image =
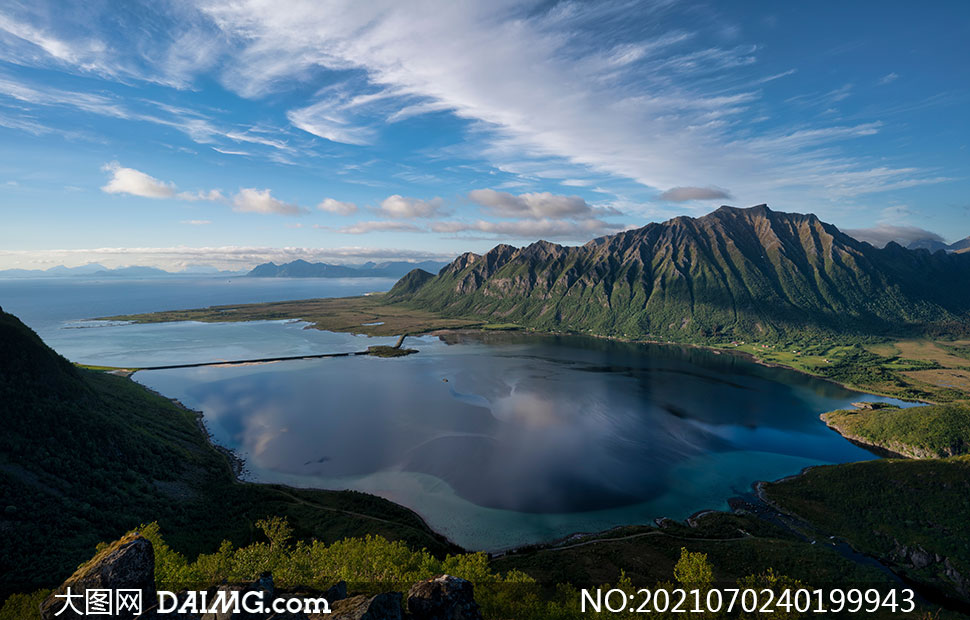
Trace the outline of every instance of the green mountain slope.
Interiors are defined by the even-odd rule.
[[[882,250],[856,240],[812,215],[775,212],[763,205],[746,209],[723,207],[701,218],[681,217],[594,240],[580,247],[564,247],[541,240],[521,249],[502,244],[481,256],[467,252],[431,278],[416,273],[401,280],[386,297],[390,301],[454,315],[482,317],[497,322],[511,322],[544,329],[582,331],[619,336],[682,339],[725,337],[769,338],[804,332],[896,333],[938,329],[966,331],[970,306],[970,256],[906,250],[894,242]]]
[[[415,513],[390,502],[364,493],[319,491],[236,482],[228,459],[209,444],[193,413],[125,378],[76,368],[45,345],[35,333],[12,315],[0,311],[0,463],[0,601],[7,593],[54,585],[91,555],[97,542],[114,539],[140,524],[157,520],[174,548],[189,555],[213,551],[223,537],[241,545],[256,538],[255,520],[272,516],[287,516],[299,535],[332,542],[352,535],[379,534],[439,554],[456,548],[431,531]]]

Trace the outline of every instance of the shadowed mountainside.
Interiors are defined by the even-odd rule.
[[[170,535],[172,545],[190,556],[213,549],[223,537],[238,545],[252,541],[256,533],[252,524],[262,517],[285,515],[300,535],[330,542],[350,536],[377,534],[440,554],[458,549],[433,532],[414,512],[375,496],[349,491],[335,492],[236,482],[229,459],[209,443],[195,414],[123,377],[77,368],[55,352],[16,317],[0,310],[0,417],[4,425],[0,438],[0,599],[10,592],[52,585],[53,576],[69,574],[101,540],[110,540],[141,524],[156,520]]]

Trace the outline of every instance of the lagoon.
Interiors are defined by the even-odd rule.
[[[647,524],[660,517],[681,519],[703,509],[726,509],[729,497],[749,491],[753,481],[785,477],[811,465],[876,458],[827,428],[817,415],[861,399],[898,402],[855,392],[813,377],[698,348],[621,343],[596,338],[509,333],[470,333],[407,338],[406,345],[420,354],[394,359],[362,357],[289,361],[255,365],[146,371],[132,375],[135,380],[202,413],[215,441],[244,457],[248,480],[332,489],[354,489],[380,495],[416,510],[433,527],[466,548],[494,551],[627,524]],[[73,361],[96,365],[141,366],[364,350],[370,344],[393,344],[394,340],[312,330],[300,321],[115,325],[86,321],[95,316],[222,304],[358,294],[389,287],[389,282],[198,278],[181,281],[128,281],[0,282],[0,306],[21,315],[54,348]]]
[[[749,491],[752,481],[785,477],[811,465],[872,459],[875,455],[848,442],[819,422],[818,413],[847,406],[862,395],[831,383],[783,369],[765,367],[731,355],[690,348],[620,343],[591,338],[512,334],[464,334],[443,339],[427,336],[406,341],[421,353],[400,360],[363,357],[282,362],[255,366],[202,368],[139,372],[134,379],[201,412],[215,441],[238,452],[245,460],[249,480],[331,489],[353,489],[377,494],[414,509],[435,529],[466,548],[494,551],[627,524],[651,523],[658,517],[684,518],[703,509],[726,509],[729,497]]]

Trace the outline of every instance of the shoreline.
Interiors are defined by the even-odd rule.
[[[136,384],[141,388],[172,403],[176,408],[193,414],[198,429],[205,439],[207,445],[226,459],[226,464],[230,472],[233,484],[248,485],[258,485],[298,491],[313,491],[337,493],[348,492],[363,493],[391,503],[395,506],[411,513],[417,518],[431,536],[438,538],[448,545],[465,552],[469,551],[452,541],[442,533],[430,527],[424,518],[415,510],[377,495],[346,489],[320,489],[312,487],[297,487],[283,483],[275,482],[262,482],[251,480],[247,480],[243,477],[246,472],[246,460],[241,456],[231,449],[216,443],[212,434],[205,425],[203,411],[193,409],[187,406],[178,399],[169,397],[134,380],[131,375],[123,377]],[[327,510],[356,515],[370,519],[382,519],[336,508],[327,508]]]
[[[500,330],[506,332],[515,331],[541,335],[587,337],[630,344],[640,344],[683,347],[708,351],[716,355],[727,354],[733,355],[764,367],[785,369],[842,387],[847,390],[870,395],[896,399],[905,402],[929,405],[939,404],[932,401],[906,398],[873,389],[846,383],[785,364],[762,360],[752,353],[731,348],[707,344],[627,338],[625,337],[565,331],[544,330],[522,327],[514,330]],[[468,328],[450,328],[434,329],[412,335],[436,335],[450,333],[491,333],[492,330],[470,327]]]
[[[892,459],[902,459],[917,460],[923,458],[927,458],[914,453],[907,453],[894,450],[882,444],[876,443],[857,435],[846,432],[846,430],[826,417],[830,412],[819,415],[820,419],[825,423],[828,428],[837,433],[848,441],[875,454],[881,458]],[[909,446],[901,445],[899,447],[913,449]]]
[[[646,344],[664,346],[688,347],[710,351],[719,354],[726,351],[748,361],[768,367],[782,368],[827,381],[844,388],[866,394],[872,394],[801,370],[780,364],[764,362],[747,352],[720,348],[701,344],[634,340],[620,337],[593,335],[522,328],[511,331],[541,335],[574,337],[585,336],[634,344]],[[193,413],[198,427],[212,448],[227,458],[234,481],[243,484],[264,484],[272,486],[290,486],[284,484],[259,482],[244,479],[246,460],[232,450],[216,443],[204,422],[204,412],[189,408],[178,400],[143,386],[153,393],[174,403],[177,407]],[[561,537],[544,542],[516,545],[494,552],[484,551],[491,556],[498,556],[538,549],[553,549],[564,542],[579,537],[593,537],[609,533],[615,529],[629,526],[642,527],[649,527],[662,531],[655,523],[670,518],[662,515],[654,517],[653,523],[627,523],[596,532],[573,532]],[[402,335],[399,339],[399,344],[408,335],[428,335],[442,337],[452,334],[489,334],[490,330],[478,328],[446,328],[442,329],[431,329]],[[707,513],[734,513],[734,508],[722,509],[703,508],[682,519],[676,520],[691,526],[691,521]],[[447,540],[445,535],[430,527],[425,519],[416,510],[394,503],[409,510],[419,517],[429,531]],[[812,467],[808,467],[797,473],[779,479],[773,482],[779,482],[801,475]],[[342,357],[350,357],[361,353],[337,354]],[[771,504],[772,509],[788,515]],[[764,481],[754,481],[751,485],[758,485]],[[728,497],[728,506],[732,500],[739,498]],[[222,366],[225,362],[212,364]],[[870,446],[862,446],[868,450]],[[846,437],[849,442],[853,439]]]

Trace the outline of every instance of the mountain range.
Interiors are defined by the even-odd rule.
[[[14,269],[0,270],[0,277],[7,278],[27,278],[77,276],[92,277],[140,277],[186,275],[237,275],[239,272],[221,271],[207,265],[190,265],[178,272],[171,272],[155,267],[134,265],[125,267],[109,268],[97,263],[90,263],[75,267],[68,267],[60,265],[43,270],[39,269]]]
[[[957,252],[957,253],[970,251],[970,236],[951,244],[946,243],[937,239],[920,239],[909,243],[906,247],[909,249],[925,249],[934,252],[942,250],[948,252]]]
[[[382,262],[381,263],[369,262],[359,265],[337,265],[320,262],[312,263],[302,260],[296,260],[291,262],[280,265],[270,262],[259,265],[251,270],[247,275],[251,277],[316,277],[325,278],[348,277],[381,277],[400,278],[413,269],[421,269],[427,271],[437,271],[449,263],[444,262],[426,261],[413,263],[404,261]]]
[[[761,205],[745,209],[725,206],[705,216],[696,218],[684,216],[595,239],[580,247],[566,247],[542,240],[522,248],[501,244],[483,255],[465,253],[435,274],[414,269],[393,287],[386,300],[457,316],[485,318],[495,323],[513,323],[536,328],[629,337],[680,340],[723,338],[780,338],[831,333],[863,335],[933,330],[968,331],[970,324],[970,255],[909,250],[894,242],[881,249],[855,239],[813,215],[777,212]]]

